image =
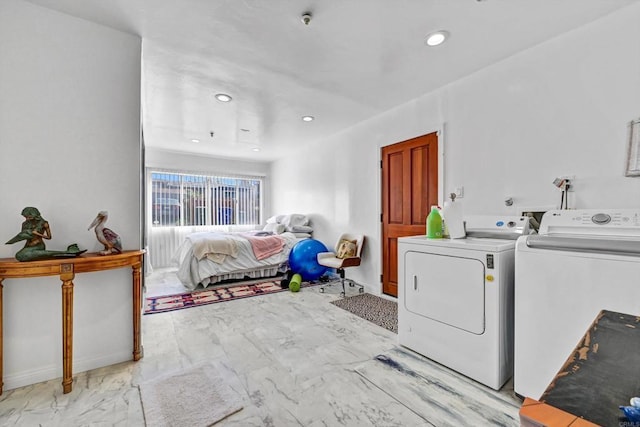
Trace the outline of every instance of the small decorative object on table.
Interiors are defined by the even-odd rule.
[[[98,241],[103,244],[105,249],[99,252],[101,255],[105,255],[117,253],[122,253],[122,244],[119,235],[110,229],[105,227],[104,225],[108,218],[108,211],[100,211],[89,227],[88,230],[95,227],[95,233]]]
[[[627,418],[630,421],[635,423],[640,422],[640,397],[634,397],[630,399],[630,406],[621,406],[619,407]]]
[[[51,258],[72,257],[78,256],[87,250],[80,250],[77,244],[72,244],[68,246],[66,251],[62,251],[46,250],[44,240],[51,240],[51,232],[49,224],[41,215],[38,209],[34,207],[25,207],[20,214],[26,218],[22,225],[21,232],[7,242],[5,244],[12,244],[21,241],[26,241],[25,246],[15,254],[15,258],[19,261],[31,261]]]

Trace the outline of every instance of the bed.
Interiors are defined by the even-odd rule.
[[[172,261],[178,265],[177,277],[187,289],[194,290],[200,284],[205,288],[221,281],[235,279],[271,277],[287,272],[289,253],[296,243],[311,236],[310,231],[306,217],[291,219],[291,215],[270,218],[263,230],[244,232],[201,232],[189,234],[173,255]]]

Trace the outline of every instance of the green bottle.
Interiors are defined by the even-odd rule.
[[[432,206],[431,211],[427,217],[427,238],[440,239],[443,237],[443,227],[442,218],[437,207],[438,206]]]

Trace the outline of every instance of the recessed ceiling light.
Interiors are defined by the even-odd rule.
[[[198,139],[191,139],[191,142],[198,143],[201,141]]]
[[[302,120],[306,122],[310,122],[314,120],[315,118],[313,116],[307,115],[308,116],[304,116],[303,115]]]
[[[215,97],[216,99],[222,102],[230,102],[232,99],[232,97],[228,95],[223,93],[218,93],[220,94],[216,94]]]
[[[441,30],[440,30],[427,35],[425,42],[428,46],[437,46],[441,44],[448,38],[449,34],[447,31]]]
[[[259,150],[261,149],[256,147],[252,149],[252,151],[257,152],[261,151]]]

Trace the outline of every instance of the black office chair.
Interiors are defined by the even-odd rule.
[[[364,287],[350,279],[346,278],[344,268],[359,266],[361,262],[361,256],[365,238],[364,235],[346,233],[341,235],[336,244],[335,248],[335,252],[323,252],[317,254],[317,261],[320,265],[335,269],[341,278],[342,290],[341,295],[343,298],[346,294],[345,289],[345,280],[351,287],[355,286],[359,287],[359,293],[364,293]],[[324,292],[325,287],[329,285],[320,286],[320,292]]]

